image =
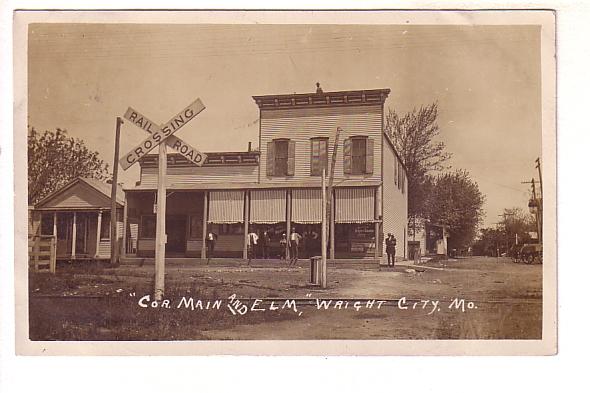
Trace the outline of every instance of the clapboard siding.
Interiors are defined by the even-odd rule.
[[[167,185],[178,184],[195,184],[221,182],[225,181],[232,182],[256,182],[258,178],[258,167],[253,165],[243,166],[221,166],[215,167],[211,166],[205,167],[168,167],[167,176]],[[148,167],[141,170],[141,185],[149,187],[157,187],[158,168]]]
[[[337,127],[341,127],[343,131],[340,136],[337,160],[335,170],[335,179],[356,179],[381,180],[382,115],[382,105],[312,108],[288,109],[276,110],[261,110],[260,173],[260,182],[283,182],[308,180],[314,178],[310,174],[311,137],[329,137],[328,157],[329,163],[332,155],[335,134]],[[343,142],[347,137],[365,135],[374,141],[374,150],[373,173],[362,175],[345,175],[343,169]],[[278,138],[287,138],[295,142],[295,168],[294,175],[285,177],[267,176],[267,143]]]
[[[405,232],[407,229],[407,183],[403,193],[394,180],[395,169],[399,162],[391,146],[387,141],[384,145],[383,156],[383,196],[382,200],[383,206],[383,231],[384,235],[383,244],[383,250],[385,250],[385,239],[388,233],[392,233],[395,237],[397,241],[396,252],[396,257],[406,257],[407,252],[407,248],[404,243]],[[384,258],[388,257],[384,252]]]

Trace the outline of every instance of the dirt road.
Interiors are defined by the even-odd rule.
[[[54,276],[33,274],[30,278],[31,339],[111,340],[116,339],[147,340],[190,339],[435,339],[540,338],[542,309],[542,266],[515,264],[508,259],[484,258],[468,258],[416,267],[399,265],[394,269],[333,268],[329,270],[329,287],[324,290],[308,286],[308,267],[288,268],[280,264],[263,261],[253,266],[171,266],[167,268],[166,278],[168,306],[152,308],[146,298],[140,307],[142,297],[152,292],[153,267],[126,266],[115,269],[64,269]],[[220,299],[223,304],[219,309],[206,309],[206,301]],[[148,330],[143,328],[147,323],[154,328]],[[199,299],[204,309],[198,308]]]

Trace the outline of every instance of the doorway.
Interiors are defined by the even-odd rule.
[[[184,256],[186,249],[187,223],[187,216],[166,216],[166,231],[167,235],[166,250],[166,256]]]

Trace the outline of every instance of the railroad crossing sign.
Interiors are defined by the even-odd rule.
[[[207,157],[205,154],[200,152],[181,139],[174,135],[172,135],[164,139],[167,145],[178,152],[188,160],[198,166],[202,166]],[[133,108],[129,107],[123,116],[133,124],[151,134],[155,131],[163,128],[163,126],[156,126],[155,123]],[[136,161],[134,152],[120,159],[130,166]]]
[[[165,275],[165,259],[166,233],[165,228],[166,206],[166,186],[167,156],[166,145],[170,146],[196,165],[201,166],[206,159],[206,155],[193,148],[185,142],[173,135],[177,131],[198,115],[205,108],[199,98],[181,111],[166,123],[157,127],[154,122],[133,109],[129,107],[124,117],[138,127],[151,134],[143,141],[119,160],[119,164],[126,170],[157,146],[159,147],[157,200],[156,213],[155,277],[154,300],[159,301],[163,300]]]
[[[172,135],[195,117],[205,108],[199,98],[181,111],[166,123],[160,127],[156,127],[154,123],[146,118],[130,108],[126,112],[125,117],[137,126],[149,132],[151,131],[150,136],[122,157],[119,162],[123,169],[126,170],[136,162],[165,140],[181,153],[185,157],[190,154],[193,158],[189,160],[198,165],[202,165],[206,157],[195,149],[178,138],[168,141]],[[198,155],[202,159],[197,162],[194,157]]]

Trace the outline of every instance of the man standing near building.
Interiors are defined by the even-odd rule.
[[[258,240],[259,238],[257,234],[253,231],[251,231],[248,235],[247,249],[248,259],[248,265],[250,265],[252,258],[256,258],[256,248],[258,244]]]
[[[396,240],[394,236],[390,233],[388,233],[388,236],[386,240],[386,249],[388,266],[394,267],[395,260],[396,244]]]
[[[269,250],[270,238],[267,231],[263,231],[261,236],[259,240],[260,247],[261,249],[262,258],[264,259],[268,259],[269,255]]]
[[[299,243],[301,239],[301,234],[297,233],[295,228],[293,228],[290,235],[289,239],[290,261],[289,265],[294,265],[297,263],[298,259]]]
[[[208,265],[210,261],[214,251],[215,245],[217,238],[217,234],[212,231],[211,231],[207,234],[206,238],[207,256],[207,263]]]

